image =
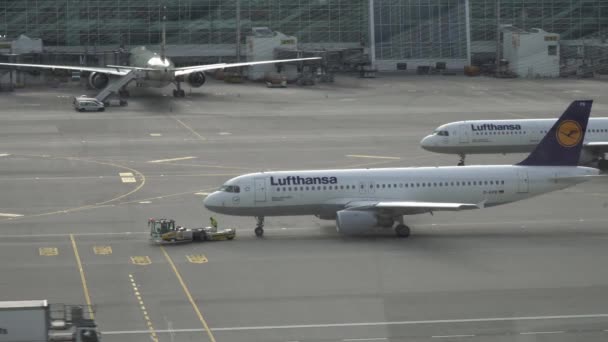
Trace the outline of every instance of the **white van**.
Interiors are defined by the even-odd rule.
[[[83,97],[74,97],[73,103],[75,110],[82,112],[87,111],[104,111],[105,107],[103,103],[94,98]]]

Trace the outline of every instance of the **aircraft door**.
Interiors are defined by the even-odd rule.
[[[518,193],[528,193],[529,191],[529,183],[528,172],[526,171],[518,171],[517,174],[518,181],[517,190]]]
[[[459,127],[458,131],[459,139],[459,143],[464,144],[470,143],[469,142],[469,133],[468,129],[467,124],[460,124]]]
[[[254,179],[255,185],[255,192],[254,194],[256,203],[261,202],[266,202],[266,178],[256,178]]]

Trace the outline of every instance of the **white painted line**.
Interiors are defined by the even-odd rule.
[[[135,183],[136,181],[137,180],[133,177],[122,177],[121,180],[123,183]]]
[[[126,173],[119,173],[119,176],[122,177],[133,177],[133,173],[129,172],[124,172]]]
[[[398,157],[382,156],[364,155],[346,155],[347,157],[354,158],[359,158],[378,159],[384,159],[395,160],[399,160],[402,158]]]
[[[353,341],[374,341],[387,340],[387,338],[383,337],[379,337],[381,338],[358,338],[344,339],[342,340],[346,342]]]
[[[186,156],[188,157],[183,157],[167,159],[156,160],[148,161],[148,163],[161,163],[166,162],[179,161],[193,159],[197,158],[198,157],[190,156]]]
[[[219,135],[224,136],[228,135],[232,135],[232,133],[228,132],[220,132]]]
[[[159,133],[158,133],[150,133],[150,136],[155,137],[159,137],[163,135]]]
[[[137,203],[141,204],[149,204],[153,202],[150,201],[141,201]]]
[[[520,335],[528,335],[545,334],[560,334],[565,332],[563,331],[540,331],[536,332],[521,332]]]
[[[195,194],[195,195],[204,196],[206,196],[210,194],[207,192],[198,192],[196,193]]]
[[[471,337],[475,337],[475,335],[471,334],[461,334],[459,335],[442,335],[430,336],[433,338],[458,338]]]
[[[6,154],[0,154],[0,157],[4,157],[9,156],[12,154],[8,154],[4,153]]]
[[[498,317],[484,318],[460,319],[432,320],[404,321],[368,322],[350,323],[316,324],[288,325],[252,326],[229,327],[211,328],[210,331],[240,331],[263,330],[293,329],[316,328],[353,327],[378,326],[404,325],[439,324],[470,323],[488,322],[515,321],[555,320],[597,318],[608,318],[608,314],[582,314],[580,315],[563,315],[541,316]],[[129,330],[127,331],[104,331],[103,333],[112,335],[148,333],[148,331],[136,330]],[[173,332],[200,332],[205,330],[201,328],[197,329],[174,329]],[[157,330],[158,333],[169,332],[168,330]],[[78,235],[87,235],[85,233]],[[87,233],[91,235],[94,233]]]
[[[0,213],[0,217],[21,217],[24,215],[18,214],[2,213]]]

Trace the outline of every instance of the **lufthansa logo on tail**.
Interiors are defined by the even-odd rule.
[[[572,147],[577,145],[581,141],[582,135],[582,129],[579,123],[575,121],[570,120],[566,120],[561,123],[557,129],[556,133],[558,142],[561,146],[566,147]]]

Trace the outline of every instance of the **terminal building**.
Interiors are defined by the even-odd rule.
[[[608,1],[604,0],[262,0],[102,0],[0,0],[0,36],[12,41],[22,35],[43,41],[45,54],[41,63],[106,64],[120,63],[115,51],[127,51],[132,47],[140,45],[154,46],[159,44],[162,18],[166,14],[168,53],[178,63],[185,64],[234,61],[239,50],[241,59],[247,59],[247,38],[256,27],[263,27],[297,39],[298,49],[324,51],[347,49],[360,50],[371,65],[379,70],[414,70],[419,66],[443,64],[448,69],[461,69],[464,65],[492,63],[503,48],[497,37],[502,37],[504,28],[515,28],[522,32],[546,32],[560,37],[561,55],[598,68],[605,67],[608,62]],[[0,42],[0,53],[9,53],[7,45]],[[237,38],[241,46],[237,49]]]

